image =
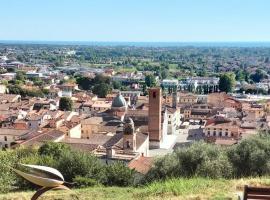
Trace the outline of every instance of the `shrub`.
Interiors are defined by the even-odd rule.
[[[237,145],[231,148],[228,152],[228,157],[233,166],[234,170],[235,176],[239,177],[246,176],[260,176],[266,174],[270,172],[270,137],[268,136],[256,136],[242,141]]]
[[[38,151],[40,155],[44,155],[51,156],[57,159],[60,158],[60,157],[62,153],[71,151],[70,146],[67,145],[62,143],[48,142],[46,143],[40,147]]]
[[[176,169],[178,164],[175,154],[171,154],[171,155],[163,157],[157,158],[154,165],[146,175],[144,180],[141,181],[146,182],[151,182],[155,180],[162,179],[167,179],[172,177],[176,177],[177,171]]]
[[[14,185],[16,181],[16,176],[11,169],[15,165],[17,158],[16,154],[12,151],[0,151],[0,172],[1,170],[0,177],[0,192],[2,193],[7,192],[14,188]]]
[[[106,167],[105,174],[106,179],[104,183],[105,184],[110,186],[114,185],[121,186],[128,186],[133,184],[134,182],[135,174],[134,170],[129,169],[124,162],[116,162],[112,164],[111,164]]]
[[[233,171],[231,163],[229,161],[225,150],[216,146],[207,143],[199,142],[200,143],[195,143],[189,147],[184,149],[178,149],[176,152],[159,159],[155,163],[154,167],[150,170],[146,177],[147,181],[151,181],[159,179],[165,179],[175,177],[192,177],[197,176],[213,178],[228,178],[232,177],[232,173]]]
[[[91,154],[78,151],[69,151],[63,153],[58,161],[58,167],[57,167],[59,170],[63,175],[67,181],[71,182],[76,176],[80,176],[94,179],[98,181],[98,182],[102,182],[104,178],[104,168],[100,161],[98,158]]]

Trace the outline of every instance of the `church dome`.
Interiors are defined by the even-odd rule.
[[[112,103],[112,107],[115,108],[120,108],[128,106],[127,105],[126,101],[122,95],[120,94],[119,94],[113,99]]]

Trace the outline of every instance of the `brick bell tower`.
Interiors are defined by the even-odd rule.
[[[162,140],[161,120],[162,98],[162,93],[161,88],[157,87],[155,88],[150,88],[149,91],[149,102],[148,121],[148,128],[149,134],[150,146],[155,147],[159,147]]]

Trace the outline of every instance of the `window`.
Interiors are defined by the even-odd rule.
[[[222,136],[222,132],[219,132],[219,136],[221,137]]]
[[[210,131],[208,131],[207,135],[209,136],[210,135]]]
[[[156,98],[156,92],[153,92],[153,98]]]
[[[7,141],[7,136],[4,136],[4,141]]]
[[[216,131],[214,131],[213,134],[213,136],[216,136]]]
[[[4,148],[8,148],[8,144],[6,144],[5,143]]]
[[[228,136],[228,132],[225,132],[225,136]]]
[[[126,147],[129,148],[130,148],[130,142],[128,141],[126,141]]]
[[[235,136],[233,135],[235,134],[231,133],[231,137]]]

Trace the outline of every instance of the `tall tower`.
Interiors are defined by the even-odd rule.
[[[173,93],[172,94],[173,96],[172,99],[173,97],[172,102],[172,107],[175,108],[177,107],[177,87],[174,87],[173,89]]]
[[[150,143],[156,143],[158,146],[162,139],[161,120],[162,99],[162,93],[161,88],[153,88],[149,89],[149,102],[148,121],[148,125],[149,137]]]
[[[123,129],[123,150],[132,151],[136,151],[136,135],[134,125],[133,119],[129,118],[125,120],[125,123]]]

